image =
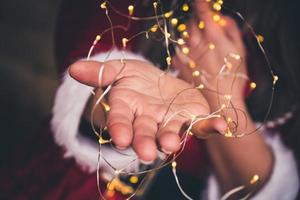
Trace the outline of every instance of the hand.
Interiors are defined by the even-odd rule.
[[[220,13],[214,13],[211,8],[210,4],[203,0],[195,0],[195,7],[196,19],[192,19],[187,26],[189,36],[186,40],[186,46],[190,49],[189,53],[185,55],[179,50],[173,60],[172,66],[180,70],[180,77],[189,82],[195,82],[198,86],[201,82],[207,88],[217,91],[222,94],[230,94],[234,97],[243,99],[244,90],[246,82],[243,78],[234,77],[237,73],[246,75],[247,73],[245,62],[245,50],[241,34],[234,20],[229,17],[224,16]],[[226,71],[231,73],[234,76],[223,76],[221,79],[220,72],[224,64],[224,58],[227,58],[232,65],[232,69],[225,68]],[[198,28],[198,25],[201,20],[205,27],[202,29]],[[197,76],[192,76],[194,71],[198,71],[201,73]],[[212,18],[216,14],[220,17],[219,21]],[[206,98],[211,98],[207,92],[203,92]],[[210,75],[208,76],[204,73],[206,72]],[[213,99],[217,99],[215,95]],[[231,87],[233,83],[233,89]]]
[[[200,92],[194,89],[190,85],[183,81],[165,74],[161,71],[148,63],[134,60],[125,60],[126,65],[122,70],[122,65],[120,61],[109,61],[104,64],[103,76],[100,85],[98,75],[101,67],[103,67],[102,63],[91,61],[80,61],[72,65],[69,69],[70,75],[77,80],[85,84],[95,87],[104,87],[113,83],[112,87],[108,96],[108,102],[110,106],[107,124],[113,143],[120,149],[124,149],[131,145],[136,152],[141,161],[147,162],[152,161],[156,158],[157,149],[160,149],[166,153],[176,152],[180,147],[180,130],[190,118],[187,113],[197,116],[205,116],[209,114],[209,109],[206,101]],[[218,123],[219,118],[208,121],[202,126],[198,136],[208,134],[211,130],[224,131],[224,123]],[[175,117],[171,117],[174,112],[186,110]],[[168,113],[170,102],[174,99],[175,99],[171,105]],[[171,120],[166,124],[164,124],[169,118]]]

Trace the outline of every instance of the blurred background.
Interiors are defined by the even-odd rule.
[[[56,88],[58,84],[58,78],[54,55],[54,38],[56,18],[61,0],[28,0],[26,1],[19,0],[15,1],[2,1],[0,8],[0,97],[1,135],[0,156],[2,161],[9,157],[9,153],[14,147],[14,141],[19,140],[24,140],[29,133],[36,130],[41,121],[49,116]]]

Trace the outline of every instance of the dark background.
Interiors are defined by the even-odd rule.
[[[54,36],[56,19],[61,0],[27,0],[25,1],[19,0],[1,1],[0,12],[0,114],[1,129],[0,146],[0,160],[4,161],[9,157],[9,153],[16,147],[14,142],[26,139],[26,135],[30,134],[32,131],[36,131],[41,121],[50,115],[53,99],[58,82],[58,78],[54,55]],[[40,138],[36,138],[37,143]]]

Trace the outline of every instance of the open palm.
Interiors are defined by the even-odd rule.
[[[102,65],[101,63],[92,61],[81,61],[76,63],[71,66],[69,71],[71,76],[82,83],[95,87],[103,87],[112,84],[112,87],[108,96],[108,102],[110,106],[110,111],[108,115],[107,125],[112,139],[114,143],[118,148],[123,149],[131,145],[141,160],[145,162],[153,161],[156,157],[157,149],[161,149],[166,153],[171,153],[177,151],[180,147],[180,131],[185,123],[193,116],[200,116],[209,114],[209,108],[206,101],[200,92],[193,88],[188,83],[164,73],[150,64],[149,63],[135,60],[126,60],[124,65],[119,61],[110,61]],[[99,84],[99,71],[104,65],[103,75]]]

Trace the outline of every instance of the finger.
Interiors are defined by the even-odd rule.
[[[227,128],[227,125],[224,119],[220,118],[211,118],[211,119],[200,121],[193,125],[192,130],[192,132],[196,137],[201,138],[205,138],[214,133],[221,133],[221,134],[225,132]]]
[[[187,41],[187,45],[191,48],[193,49],[197,47],[202,46],[205,42],[206,44],[206,37],[205,39],[203,31],[199,30],[198,26],[195,20],[191,20],[191,22],[189,22],[188,27],[189,37]]]
[[[188,58],[184,57],[183,56],[180,52],[176,55],[177,56],[172,58],[172,67],[180,71],[179,72],[178,78],[180,78],[189,82],[192,82],[192,76],[191,69],[188,68],[189,63]]]
[[[132,110],[129,107],[123,100],[119,99],[109,99],[110,109],[108,116],[107,124],[112,140],[116,146],[120,149],[124,149],[130,145],[132,141],[133,135],[133,130],[132,125],[134,117]]]
[[[119,60],[112,60],[104,63],[99,62],[95,61],[79,61],[73,64],[69,68],[69,73],[73,78],[82,83],[93,87],[106,86],[112,83],[116,78],[116,77],[121,78],[126,75],[131,75],[124,72],[134,73],[134,70],[127,70],[134,68],[138,64],[141,68],[145,63],[145,62],[134,60],[123,60],[123,63]]]
[[[151,116],[144,115],[137,117],[134,121],[134,136],[133,143],[132,145],[138,156],[142,162],[146,164],[147,163],[154,161],[157,155],[157,148],[155,140],[156,136],[157,128],[157,123],[154,118],[151,117]]]
[[[221,27],[213,20],[213,15],[214,13],[211,8],[210,3],[205,0],[196,0],[195,2],[195,6],[198,18],[201,20],[203,20],[205,24],[204,32],[206,35],[208,37],[216,42],[219,40],[221,41],[223,37],[222,31],[223,31]]]
[[[161,128],[158,134],[158,138],[162,151],[163,151],[168,154],[175,152],[180,149],[180,138],[179,134],[183,124],[181,121],[177,120],[174,120],[167,123],[165,127]]]
[[[230,40],[236,44],[241,44],[239,45],[243,46],[242,36],[241,31],[238,26],[236,22],[231,17],[225,16],[223,17],[226,22],[226,26],[224,26],[224,31],[226,35]]]

